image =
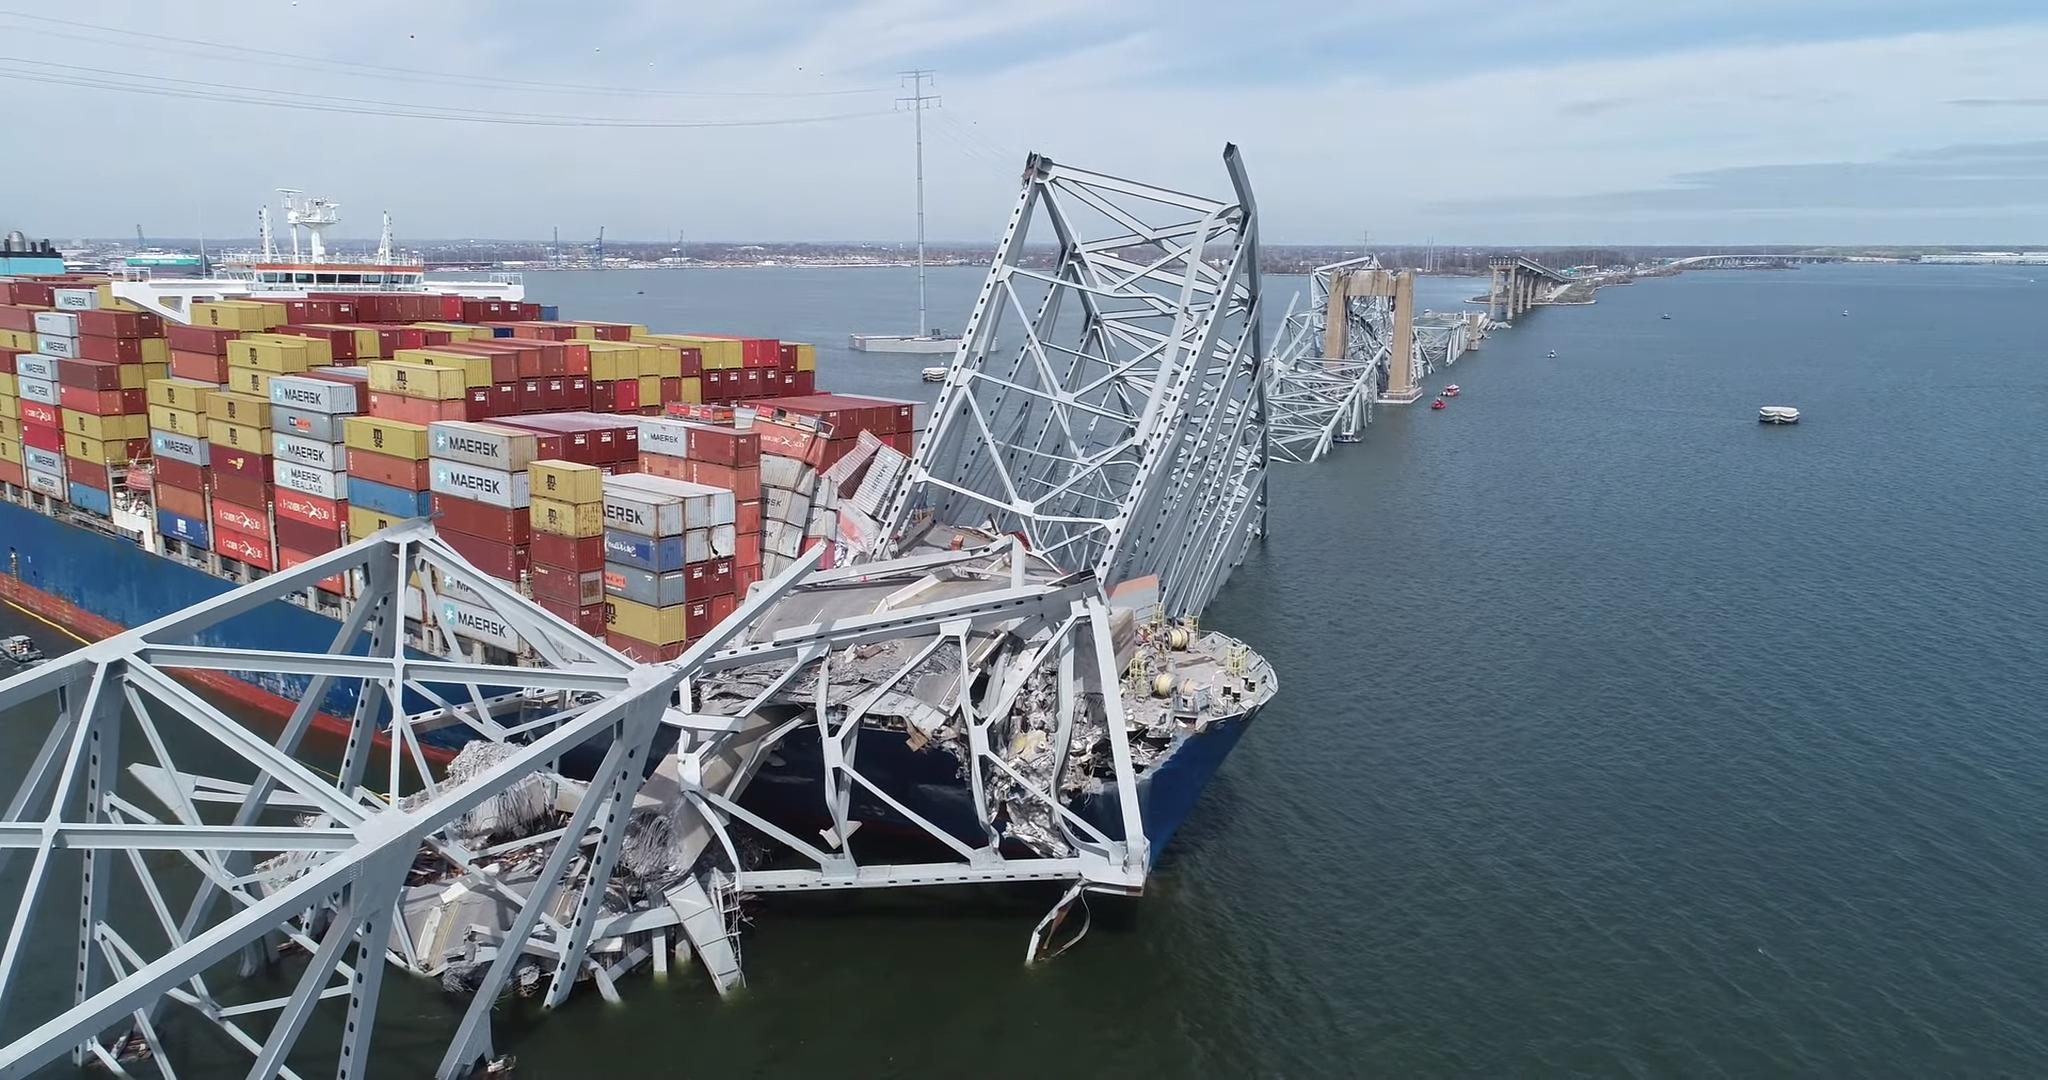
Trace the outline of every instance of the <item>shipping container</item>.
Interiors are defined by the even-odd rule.
[[[229,558],[267,570],[273,570],[275,566],[274,552],[268,538],[216,528],[214,536],[214,551],[225,558]]]
[[[347,498],[347,474],[317,468],[291,461],[277,460],[274,464],[274,483],[278,488],[331,500],[340,501]]]
[[[404,519],[426,516],[430,511],[431,501],[430,492],[408,490],[369,480],[359,474],[351,473],[348,478],[347,499],[351,506],[397,519]]]
[[[308,412],[323,414],[343,414],[359,412],[357,386],[352,382],[305,376],[278,377],[270,382],[269,400],[274,404]]]
[[[204,520],[209,518],[204,490],[186,488],[165,483],[160,476],[151,494],[159,510],[169,511],[189,519]]]
[[[663,572],[682,569],[685,565],[683,537],[675,536],[657,539],[609,528],[604,533],[604,550],[607,562],[616,562],[652,571]]]
[[[330,472],[342,471],[346,469],[345,448],[342,444],[317,441],[278,431],[272,431],[271,455],[280,462],[287,461]]]
[[[209,465],[209,443],[202,437],[189,433],[151,430],[151,450],[154,457],[168,459],[201,467]]]
[[[503,425],[462,421],[440,421],[429,426],[430,455],[434,458],[496,471],[524,471],[534,459],[536,447],[533,432]]]
[[[537,532],[578,539],[602,537],[605,520],[603,503],[570,503],[534,495],[530,504],[532,527]]]
[[[373,417],[350,417],[345,424],[345,445],[350,449],[414,460],[426,459],[429,455],[426,425]]]
[[[435,493],[430,500],[438,531],[452,531],[502,544],[524,547],[529,543],[531,536],[529,512],[525,509],[507,509],[476,501]]]
[[[430,462],[426,460],[412,460],[348,448],[346,452],[346,469],[353,477],[359,477],[381,484],[417,492],[428,490],[430,481]]]
[[[348,520],[348,502],[294,491],[279,490],[275,496],[272,508],[279,525],[288,520],[299,522],[339,532]]]
[[[505,581],[517,583],[526,564],[526,548],[497,542],[456,532],[441,532],[440,537],[466,560],[484,572]]]
[[[676,644],[686,640],[686,616],[684,606],[664,608],[649,606],[622,597],[608,596],[605,601],[607,629],[656,645]]]
[[[156,516],[158,531],[162,535],[201,549],[209,549],[210,531],[202,516],[187,516],[166,510],[159,510]]]
[[[692,598],[689,594],[689,576],[686,571],[654,572],[621,563],[608,563],[602,572],[604,592],[607,597],[621,597],[649,607],[664,608],[683,604]]]
[[[331,526],[318,525],[299,520],[278,516],[274,523],[276,541],[279,549],[291,549],[316,555],[333,551],[344,545],[345,541],[343,530],[339,525]]]
[[[345,437],[344,423],[345,415],[310,412],[274,404],[271,414],[271,427],[274,435],[288,435],[323,443],[342,443]]]
[[[217,531],[226,531],[268,538],[270,525],[267,508],[260,508],[256,505],[242,505],[215,495],[212,506],[212,523]]]
[[[360,540],[382,530],[396,525],[408,519],[412,515],[389,515],[350,503],[348,514],[348,535],[355,540]]]
[[[203,465],[159,455],[152,460],[157,474],[156,480],[159,489],[166,485],[180,487],[191,491],[202,492],[206,491],[206,480],[209,470]]]
[[[443,595],[439,600],[438,619],[445,628],[461,637],[515,652],[521,648],[521,638],[511,625],[486,608]]]
[[[434,458],[430,472],[430,489],[436,493],[477,501],[505,509],[526,508],[530,503],[530,482],[527,473],[485,469]]]

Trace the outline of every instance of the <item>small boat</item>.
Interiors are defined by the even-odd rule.
[[[28,665],[44,660],[44,655],[31,638],[25,635],[15,635],[0,640],[0,655],[17,664]]]
[[[1446,403],[1443,397],[1439,396],[1434,401],[1431,407],[1432,410],[1442,410],[1446,408]]]
[[[1847,309],[1843,309],[1840,313],[1842,317],[1849,317],[1850,313]]]
[[[1461,387],[1457,384],[1448,384],[1444,389],[1440,396],[1448,398],[1458,396],[1461,392]]]
[[[1547,353],[1548,358],[1556,358],[1558,354],[1554,348]]]
[[[944,367],[926,367],[921,370],[921,380],[929,383],[944,382],[948,369]]]
[[[1759,422],[1767,424],[1796,424],[1799,420],[1799,410],[1790,406],[1764,406],[1759,409]]]
[[[1660,320],[1669,320],[1673,317],[1668,312],[1660,315]]]

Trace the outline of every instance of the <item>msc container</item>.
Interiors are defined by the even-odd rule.
[[[657,645],[668,645],[683,642],[687,636],[685,608],[681,606],[663,608],[642,604],[623,597],[609,596],[605,599],[607,628],[637,639]]]
[[[346,497],[347,475],[290,461],[276,460],[274,464],[274,483],[280,488],[337,501]]]
[[[689,599],[687,571],[654,572],[625,564],[607,563],[602,573],[605,595],[624,598],[647,606],[659,608],[683,604]]]
[[[281,405],[273,405],[271,413],[271,427],[274,434],[287,435],[323,443],[340,444],[345,439],[344,424],[345,416],[288,408]]]
[[[525,471],[534,459],[536,438],[532,432],[495,424],[460,421],[440,421],[429,425],[430,453],[432,458],[499,471]]]
[[[530,506],[530,488],[527,473],[486,469],[437,459],[433,461],[430,473],[430,488],[433,492],[464,499],[471,499],[504,509],[522,509]]]
[[[604,525],[604,509],[602,503],[572,503],[534,496],[530,504],[532,529],[537,532],[577,539],[602,537]]]
[[[68,484],[68,499],[73,505],[103,517],[111,517],[111,498],[109,493],[76,481]]]
[[[302,375],[289,375],[271,379],[268,399],[274,404],[308,412],[329,415],[359,412],[357,386],[352,382],[310,377]]]
[[[338,500],[295,491],[278,491],[273,501],[273,510],[279,524],[289,520],[332,530],[338,530],[347,522],[348,504]]]
[[[679,536],[660,538],[645,537],[615,529],[608,528],[604,534],[604,551],[607,562],[615,562],[657,572],[680,570],[685,566],[683,537]]]
[[[278,431],[273,431],[271,443],[271,455],[280,462],[289,461],[313,468],[332,472],[345,471],[345,449],[341,444],[317,441]]]
[[[537,496],[574,504],[601,504],[603,496],[603,472],[595,466],[557,459],[534,460],[529,469],[532,492]]]
[[[459,636],[515,652],[521,648],[521,638],[510,625],[486,608],[445,596],[440,598],[436,615],[445,629]]]
[[[161,535],[178,540],[203,550],[209,548],[209,529],[204,521],[160,509],[156,515],[158,530]]]
[[[381,454],[413,460],[428,458],[427,428],[423,425],[397,420],[361,416],[348,418],[345,424],[345,444],[349,449]]]
[[[400,520],[428,515],[430,508],[430,493],[422,491],[412,491],[368,480],[359,475],[352,474],[348,476],[347,499],[351,506]]]
[[[38,334],[73,339],[79,335],[78,316],[74,313],[62,311],[35,312],[33,319],[33,331]]]

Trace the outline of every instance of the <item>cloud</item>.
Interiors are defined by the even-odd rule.
[[[2034,97],[2032,98],[1961,98],[1948,100],[1947,105],[1976,108],[2016,107],[2048,107],[2048,97]]]

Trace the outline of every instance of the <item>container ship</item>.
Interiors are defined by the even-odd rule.
[[[852,538],[876,535],[881,501],[906,469],[917,433],[916,403],[820,392],[812,344],[562,318],[556,307],[530,302],[516,274],[429,282],[423,264],[391,254],[389,219],[376,255],[360,262],[329,257],[320,234],[339,208],[286,193],[292,253],[279,253],[264,213],[261,251],[200,277],[175,266],[118,267],[112,275],[77,274],[35,263],[0,280],[0,599],[86,638],[108,637],[409,519],[431,516],[440,535],[479,570],[514,584],[551,613],[642,663],[668,662],[731,613],[750,587],[822,544],[827,567]],[[1178,656],[1191,673],[1252,687],[1191,721],[1134,690],[1158,728],[1141,761],[1148,838],[1162,848],[1273,687],[1270,672],[1225,674],[1216,661],[1234,643],[1213,634]],[[325,652],[362,583],[338,577],[209,632],[204,644]],[[440,591],[435,612],[414,589],[405,625],[414,648],[439,654],[443,631],[476,660],[520,665],[519,636],[453,590]],[[959,769],[950,755],[906,748],[893,769],[907,790],[932,793],[919,812],[972,829],[942,791]],[[306,687],[224,671],[193,676],[218,693],[263,711],[286,715]],[[765,802],[813,783],[800,751],[766,769],[758,786]],[[425,734],[427,755],[445,762],[475,733],[455,724]],[[337,687],[322,704],[319,726],[346,731],[354,689]],[[1076,791],[1076,803],[1091,819],[1116,820],[1098,792]]]

